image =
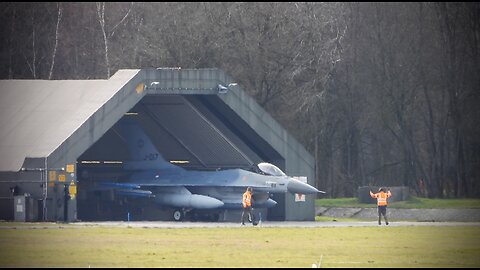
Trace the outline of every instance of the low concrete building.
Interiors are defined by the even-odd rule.
[[[0,80],[0,156],[0,219],[12,220],[17,216],[28,217],[33,220],[70,221],[81,219],[99,220],[124,218],[125,201],[104,208],[101,204],[111,204],[114,199],[107,192],[92,199],[86,192],[88,186],[96,182],[120,177],[122,160],[128,159],[128,149],[112,128],[126,114],[137,114],[139,121],[160,151],[169,160],[189,160],[188,164],[178,164],[188,169],[211,170],[221,168],[247,168],[259,162],[269,162],[276,165],[290,175],[305,177],[310,185],[314,182],[314,159],[301,145],[227,75],[219,69],[185,69],[163,68],[153,69],[120,70],[108,80]],[[314,220],[314,195],[298,196],[288,194],[273,194],[279,205],[262,214],[269,220]],[[159,216],[148,217],[148,205],[134,213],[150,220]],[[17,213],[27,201],[30,205],[24,216]],[[225,214],[224,220],[236,218],[235,214]],[[14,196],[26,197],[23,201],[14,202]]]

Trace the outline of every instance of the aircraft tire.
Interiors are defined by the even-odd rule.
[[[176,221],[182,221],[184,218],[184,214],[182,210],[180,209],[176,209],[175,211],[174,209],[173,216],[173,220]]]

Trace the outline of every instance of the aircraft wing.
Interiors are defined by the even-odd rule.
[[[144,197],[153,198],[156,196],[149,190],[131,189],[119,189],[115,190],[118,195],[130,196],[137,197]]]
[[[186,187],[244,187],[249,186],[253,188],[261,189],[270,187],[270,185],[256,185],[234,184],[223,184],[199,182],[197,183],[155,183],[147,182],[123,183],[109,182],[105,182],[100,184],[104,189],[136,189],[158,187],[181,187],[179,186]]]

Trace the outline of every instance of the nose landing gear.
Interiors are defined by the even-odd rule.
[[[174,221],[180,221],[187,220],[187,219],[191,221],[200,221],[215,222],[219,221],[220,217],[220,213],[219,212],[203,211],[183,209],[175,209],[173,212],[172,216]]]

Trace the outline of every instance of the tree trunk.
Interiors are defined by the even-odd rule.
[[[62,15],[62,8],[61,3],[57,3],[58,7],[57,20],[55,34],[55,43],[53,52],[52,56],[52,60],[49,73],[48,79],[50,80],[52,79],[53,71],[55,63],[55,59],[57,52],[58,43],[59,37],[59,26],[61,21]]]

